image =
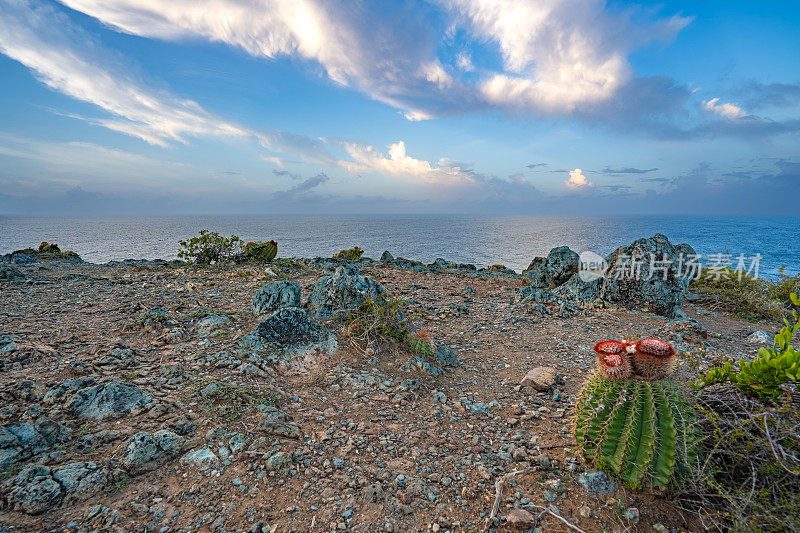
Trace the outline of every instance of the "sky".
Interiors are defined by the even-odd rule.
[[[800,205],[800,2],[732,0],[637,2],[590,0],[433,0],[427,1],[275,0],[0,0],[0,214],[443,213],[798,214]]]

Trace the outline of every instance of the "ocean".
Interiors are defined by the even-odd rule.
[[[533,257],[546,255],[552,247],[566,245],[578,252],[591,251],[604,255],[636,239],[663,232],[673,243],[688,242],[700,255],[704,266],[710,258],[722,265],[730,255],[731,266],[735,267],[741,253],[749,269],[757,263],[760,277],[774,277],[782,266],[789,275],[800,271],[800,217],[620,216],[414,215],[312,216],[306,215],[244,216],[37,217],[0,216],[0,254],[38,244],[43,241],[56,242],[62,248],[76,251],[84,260],[97,263],[126,259],[171,259],[176,257],[179,240],[188,238],[205,229],[227,235],[235,234],[245,240],[278,240],[280,257],[330,256],[341,249],[358,245],[366,251],[365,255],[377,259],[385,249],[396,255],[429,263],[437,258],[484,267],[493,264],[503,264],[518,271],[527,267]]]

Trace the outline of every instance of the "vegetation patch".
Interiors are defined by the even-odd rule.
[[[727,268],[723,269],[702,269],[700,276],[690,284],[690,289],[704,297],[704,307],[729,313],[735,316],[751,320],[767,319],[781,316],[785,308],[782,303],[789,300],[789,294],[800,291],[800,274],[792,276],[785,274],[782,270],[776,279],[755,278],[743,272]]]
[[[364,250],[357,246],[349,249],[339,251],[331,257],[350,260],[355,261],[361,258],[364,252]]]
[[[29,248],[14,251],[12,254],[36,255],[37,260],[57,260],[80,259],[80,257],[76,252],[69,250],[61,251],[57,243],[42,242],[37,249]]]
[[[203,400],[203,408],[207,411],[211,412],[230,420],[234,420],[251,411],[259,405],[279,406],[282,400],[281,396],[273,392],[262,390],[251,386],[214,382],[207,379],[192,386],[195,392],[200,394]]]

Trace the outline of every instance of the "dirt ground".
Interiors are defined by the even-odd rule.
[[[338,351],[309,359],[302,365],[256,365],[237,359],[238,339],[259,324],[249,305],[256,289],[274,278],[262,268],[196,269],[153,263],[94,265],[49,262],[18,266],[28,279],[0,286],[0,330],[18,336],[17,350],[4,354],[0,383],[2,425],[46,417],[69,429],[69,439],[6,469],[4,492],[25,464],[57,466],[85,460],[102,465],[112,473],[101,491],[83,500],[65,502],[31,516],[6,503],[0,514],[3,531],[433,531],[483,531],[495,497],[495,481],[511,471],[532,468],[532,472],[512,478],[501,500],[497,530],[508,531],[503,518],[515,507],[538,515],[541,532],[574,531],[556,515],[583,531],[695,531],[698,518],[677,510],[669,496],[619,489],[608,494],[591,494],[576,480],[588,468],[574,450],[570,424],[573,398],[595,365],[592,345],[601,340],[652,336],[665,339],[684,351],[676,380],[686,383],[715,358],[755,352],[744,340],[754,330],[775,331],[771,324],[755,324],[702,310],[702,302],[683,306],[708,332],[683,331],[663,317],[640,312],[604,309],[586,310],[565,319],[543,314],[512,300],[524,282],[518,277],[501,274],[486,276],[405,271],[378,262],[359,265],[363,273],[379,282],[390,295],[407,299],[410,320],[439,344],[452,347],[462,364],[435,377],[414,363],[415,353],[392,342],[367,347],[348,338],[340,321],[327,325],[338,337]],[[147,406],[95,420],[78,418],[46,393],[68,378],[118,379],[136,385],[156,400]],[[119,463],[133,434],[163,429],[183,434],[181,454],[150,472],[131,474]],[[296,436],[283,436],[261,429],[262,412],[253,405],[271,401],[300,429]],[[531,367],[553,367],[561,377],[551,390],[542,392],[518,386]],[[305,300],[322,270],[272,267],[278,278],[298,281]],[[179,460],[182,455],[207,446],[220,461],[206,470]],[[209,332],[197,330],[204,313],[229,317],[230,321]],[[202,391],[213,382],[230,386],[231,395],[204,396]],[[166,322],[140,320],[156,305],[170,314]],[[110,356],[114,348],[130,348],[128,359]]]

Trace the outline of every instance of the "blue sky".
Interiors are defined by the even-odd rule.
[[[396,212],[797,214],[800,199],[800,3],[732,1],[639,3],[593,0],[458,0],[353,2],[330,0],[61,0],[0,0],[0,213],[255,213]]]

